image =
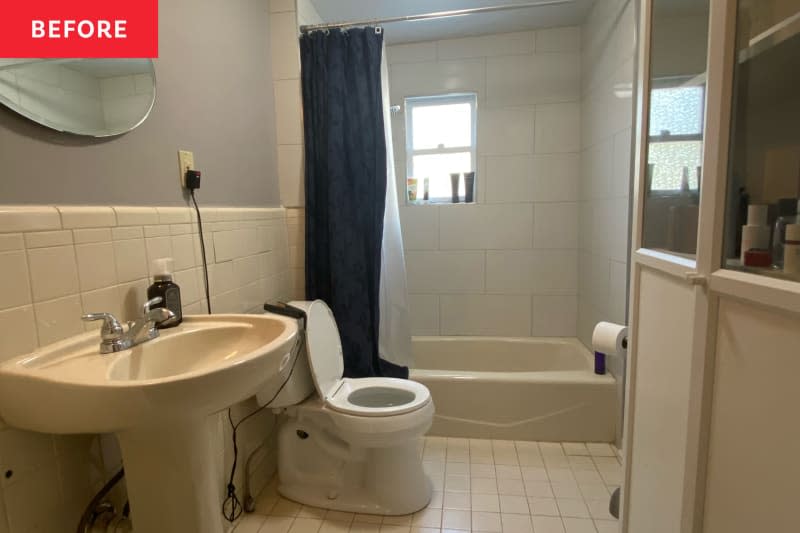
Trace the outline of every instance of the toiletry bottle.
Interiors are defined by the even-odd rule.
[[[800,273],[800,224],[795,223],[786,226],[784,246],[784,256],[783,271],[787,273],[796,275]]]
[[[786,233],[786,227],[790,224],[796,224],[800,223],[800,201],[793,198],[786,198],[778,200],[778,217],[775,223],[772,241],[772,255],[774,265],[779,268],[783,266],[785,233]]]
[[[179,286],[173,282],[172,274],[173,266],[173,262],[172,258],[161,258],[153,261],[153,277],[154,281],[147,291],[147,298],[150,299],[157,297],[162,297],[162,302],[152,307],[165,307],[174,313],[176,318],[160,324],[157,327],[161,329],[173,327],[179,325],[182,320],[182,306]]]
[[[741,250],[740,260],[743,265],[745,262],[745,255],[747,251],[756,249],[761,250],[765,250],[769,249],[770,228],[767,224],[768,206],[759,204],[750,204],[747,209],[747,224],[742,227]]]

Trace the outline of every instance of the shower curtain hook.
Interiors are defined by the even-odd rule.
[[[381,34],[382,32],[383,31],[381,26],[376,26],[375,29],[375,33],[377,34]]]

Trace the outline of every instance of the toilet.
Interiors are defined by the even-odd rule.
[[[311,506],[349,512],[388,515],[410,514],[425,507],[430,501],[433,486],[422,468],[421,438],[431,426],[435,406],[425,385],[410,380],[376,377],[354,379],[342,377],[344,366],[340,336],[331,310],[322,300],[310,302],[290,302],[306,312],[306,342],[295,361],[283,361],[280,381],[257,393],[258,404],[263,405],[270,401],[285,379],[285,384],[270,405],[281,410],[278,434],[278,455],[279,493],[289,499]]]

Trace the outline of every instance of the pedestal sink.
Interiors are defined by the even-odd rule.
[[[121,446],[134,527],[137,533],[221,533],[223,529],[221,513],[222,488],[216,471],[218,434],[210,415],[253,395],[259,388],[285,368],[297,339],[297,326],[294,320],[275,315],[215,315],[186,317],[180,326],[162,331],[159,338],[118,353],[99,355],[99,333],[86,333],[0,364],[0,418],[16,428],[48,433],[116,433]]]

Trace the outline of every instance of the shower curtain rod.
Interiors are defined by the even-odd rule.
[[[376,25],[388,23],[427,20],[445,18],[510,10],[548,6],[572,3],[575,0],[545,0],[545,1],[497,6],[493,6],[446,11],[415,15],[392,17],[380,19],[360,20],[360,21],[304,25],[299,26],[300,32],[360,26]]]

